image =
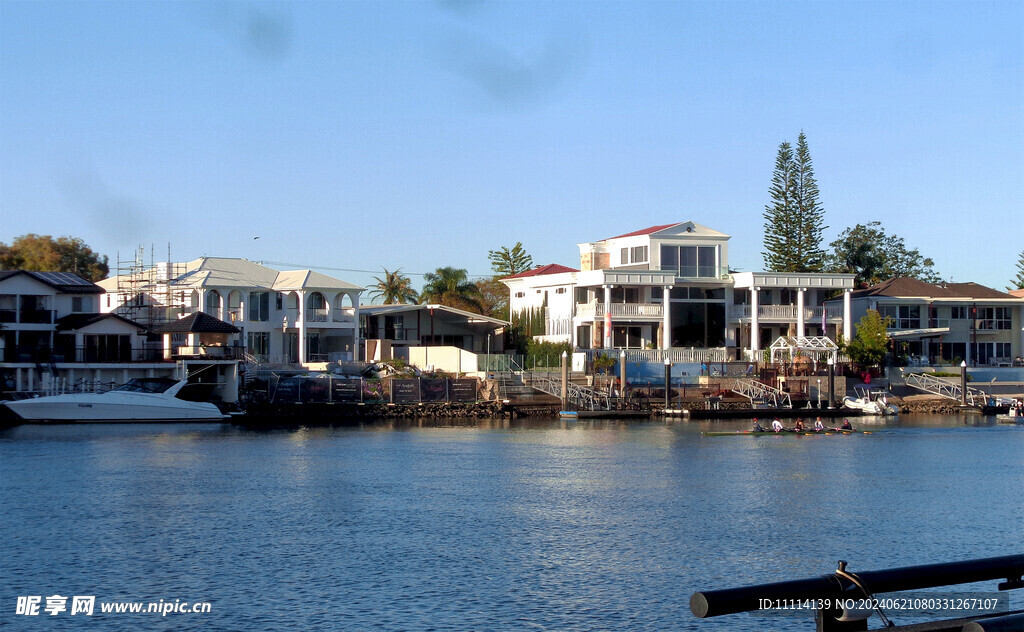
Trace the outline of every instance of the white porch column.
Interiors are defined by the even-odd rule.
[[[804,306],[804,301],[805,297],[804,294],[806,290],[804,287],[797,290],[797,336],[800,337],[804,336],[805,327]]]
[[[612,349],[612,335],[611,326],[612,322],[611,311],[611,285],[603,285],[604,295],[604,340],[603,347],[606,349]]]
[[[306,332],[305,313],[305,292],[300,291],[298,294],[298,309],[296,318],[298,330],[298,360],[300,364],[306,362],[306,345],[305,336]]]
[[[759,311],[758,298],[759,287],[751,287],[751,319],[750,348],[753,361],[758,361],[757,352],[760,348],[759,333]]]
[[[851,296],[852,290],[845,288],[843,296],[843,339],[849,342],[852,338],[852,327]]]
[[[671,348],[671,323],[670,298],[671,286],[665,286],[663,289],[663,297],[662,301],[663,311],[662,336],[662,346],[663,350],[667,350]]]

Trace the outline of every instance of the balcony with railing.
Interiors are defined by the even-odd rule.
[[[307,322],[327,322],[328,318],[328,310],[325,308],[311,308],[307,309],[306,318]]]
[[[794,305],[759,305],[758,310],[758,320],[765,321],[796,322],[798,318],[798,307]],[[820,322],[823,310],[827,309],[826,319],[842,319],[842,307],[827,308],[820,306],[816,307],[805,307],[803,311],[804,322],[811,323]],[[733,305],[731,309],[730,315],[733,320],[748,320],[752,318],[752,307],[748,305]]]
[[[355,308],[335,308],[332,314],[332,322],[339,323],[348,323],[350,324],[355,323]]]
[[[646,320],[657,320],[662,318],[663,314],[662,304],[658,303],[611,303],[610,312],[613,319]],[[604,303],[579,303],[576,307],[576,315],[583,319],[598,319],[603,318],[606,312]]]

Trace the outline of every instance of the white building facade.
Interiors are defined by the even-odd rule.
[[[717,350],[722,359],[753,359],[781,335],[850,335],[849,292],[853,287],[854,274],[730,273],[728,265],[728,235],[693,222],[654,226],[600,241],[579,243],[580,270],[550,264],[502,280],[509,287],[511,313],[542,309],[545,322],[545,340],[568,341],[580,349],[653,349],[694,348]],[[824,299],[842,292],[845,307],[827,312]]]
[[[199,311],[229,323],[240,329],[246,351],[260,362],[307,365],[313,363],[355,360],[359,346],[359,297],[364,288],[311,270],[278,271],[248,260],[235,258],[204,257],[184,264],[157,264],[128,276],[122,275],[98,282],[109,293],[102,301],[102,308],[154,326]]]

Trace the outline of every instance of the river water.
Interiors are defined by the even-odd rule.
[[[541,420],[421,427],[413,423],[255,431],[217,425],[111,425],[19,427],[0,432],[0,625],[8,629],[215,630],[814,630],[811,616],[760,618],[744,614],[697,620],[687,606],[692,592],[825,575],[843,558],[854,572],[1024,552],[1024,427],[996,426],[991,419],[930,416],[861,424],[871,435],[812,437],[703,437],[701,431],[746,428],[742,422],[567,422]],[[160,602],[210,602],[207,613],[100,613],[100,602]],[[42,612],[48,596],[96,596],[94,615],[75,614]],[[39,616],[16,615],[18,597],[42,596]],[[996,590],[995,582],[950,590]],[[1020,608],[1024,595],[1011,594],[1010,606]]]

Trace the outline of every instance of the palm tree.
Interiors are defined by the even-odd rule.
[[[400,268],[392,272],[383,267],[384,278],[374,277],[377,282],[369,294],[371,298],[383,297],[383,304],[404,304],[408,303],[415,304],[418,299],[418,294],[411,286],[411,280],[400,273]]]
[[[468,272],[464,269],[458,269],[451,267],[438,268],[434,273],[428,273],[424,275],[425,284],[420,294],[420,303],[426,303],[431,302],[480,313],[482,309],[480,291],[476,284],[468,280]]]

